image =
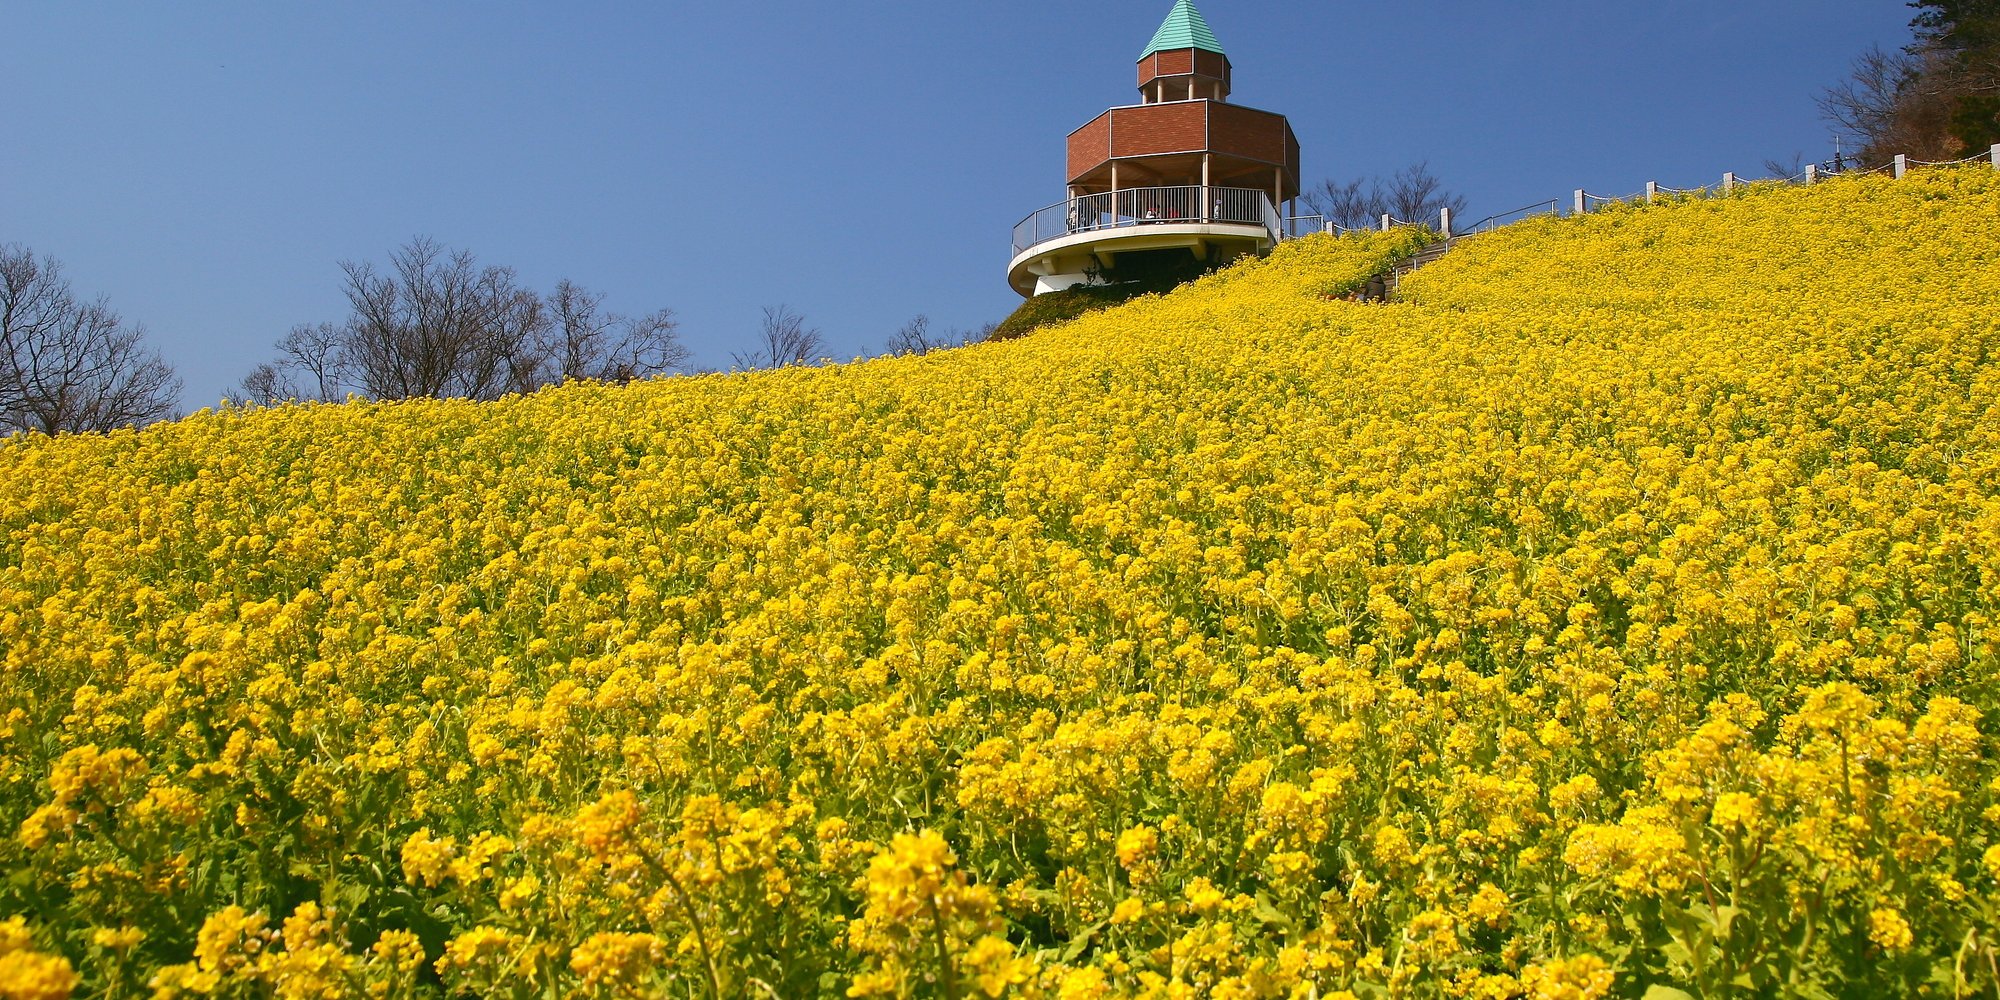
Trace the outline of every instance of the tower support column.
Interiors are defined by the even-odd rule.
[[[1110,166],[1110,224],[1115,228],[1119,223],[1119,210],[1117,194],[1119,189],[1118,180],[1118,163],[1114,160]]]
[[[1214,205],[1210,193],[1212,182],[1212,153],[1204,152],[1202,158],[1201,189],[1201,218],[1206,222],[1213,222]]]

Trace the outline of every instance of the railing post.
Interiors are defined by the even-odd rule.
[[[1904,177],[1908,170],[1908,159],[1906,154],[1896,154],[1893,166],[1893,175],[1896,179],[1900,179]]]
[[[1391,215],[1385,212],[1381,218],[1381,231],[1386,232],[1390,231],[1391,227]]]
[[[1648,181],[1645,190],[1646,203],[1651,204],[1655,202],[1657,198],[1659,189],[1659,184],[1655,181]]]
[[[1586,214],[1588,210],[1586,199],[1586,193],[1584,189],[1576,189],[1574,192],[1574,205],[1573,210],[1575,214]]]
[[[1450,207],[1442,207],[1440,210],[1440,221],[1442,234],[1447,240],[1453,237],[1452,223],[1452,213]]]
[[[1810,186],[1818,181],[1819,168],[1817,164],[1808,164],[1805,170],[1805,183]]]
[[[1737,175],[1733,172],[1726,172],[1723,177],[1723,190],[1727,193],[1733,191],[1737,183]]]
[[[1990,150],[1990,157],[1995,169],[2000,170],[2000,143],[1995,143]]]

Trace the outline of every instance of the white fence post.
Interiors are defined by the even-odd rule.
[[[1808,164],[1805,170],[1805,183],[1810,186],[1818,181],[1819,168],[1817,164]]]
[[[1733,172],[1726,172],[1723,176],[1723,189],[1725,193],[1733,191],[1737,183],[1737,175]]]
[[[1453,235],[1452,222],[1452,213],[1450,207],[1442,207],[1440,210],[1440,222],[1442,235],[1449,240]]]
[[[1992,146],[1990,153],[1991,160],[1996,169],[2000,169],[2000,143],[1997,143]]]
[[[1576,189],[1574,193],[1574,205],[1573,210],[1575,214],[1585,214],[1588,210],[1586,202],[1586,193],[1584,189]],[[1996,164],[2000,164],[2000,152],[1996,152]],[[1995,148],[2000,151],[2000,146]]]
[[[1645,193],[1647,204],[1655,203],[1659,190],[1659,184],[1655,181],[1648,181],[1646,185]]]
[[[1381,216],[1381,231],[1386,232],[1390,231],[1392,227],[1391,218],[1390,214],[1386,213]]]
[[[1904,154],[1897,154],[1894,161],[1893,168],[1893,176],[1898,179],[1903,178],[1907,172],[1908,168],[1908,157]]]

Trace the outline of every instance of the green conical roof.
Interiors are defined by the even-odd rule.
[[[1143,59],[1157,52],[1185,49],[1200,49],[1226,55],[1204,18],[1191,0],[1176,0],[1174,7],[1139,58]]]

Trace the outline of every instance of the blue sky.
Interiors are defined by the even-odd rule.
[[[418,233],[473,251],[543,291],[565,276],[606,294],[608,307],[632,313],[672,307],[699,364],[721,366],[754,335],[761,305],[788,303],[824,330],[837,355],[872,353],[912,314],[966,328],[1001,318],[1019,302],[1004,277],[1011,224],[1063,195],[1063,136],[1107,106],[1135,102],[1134,61],[1172,2],[1124,0],[1077,5],[741,0],[731,3],[110,3],[3,0],[0,39],[0,238],[64,260],[74,283],[142,323],[187,381],[189,407],[214,402],[293,324],[344,318],[338,261],[376,259]],[[1582,188],[1611,193],[1713,182],[1727,169],[1754,175],[1765,158],[1832,151],[1812,100],[1865,46],[1906,42],[1909,10],[1896,0],[1683,0],[1667,3],[1199,0],[1235,66],[1236,102],[1289,114],[1302,145],[1307,180],[1385,173],[1420,158],[1470,199],[1471,218]]]

